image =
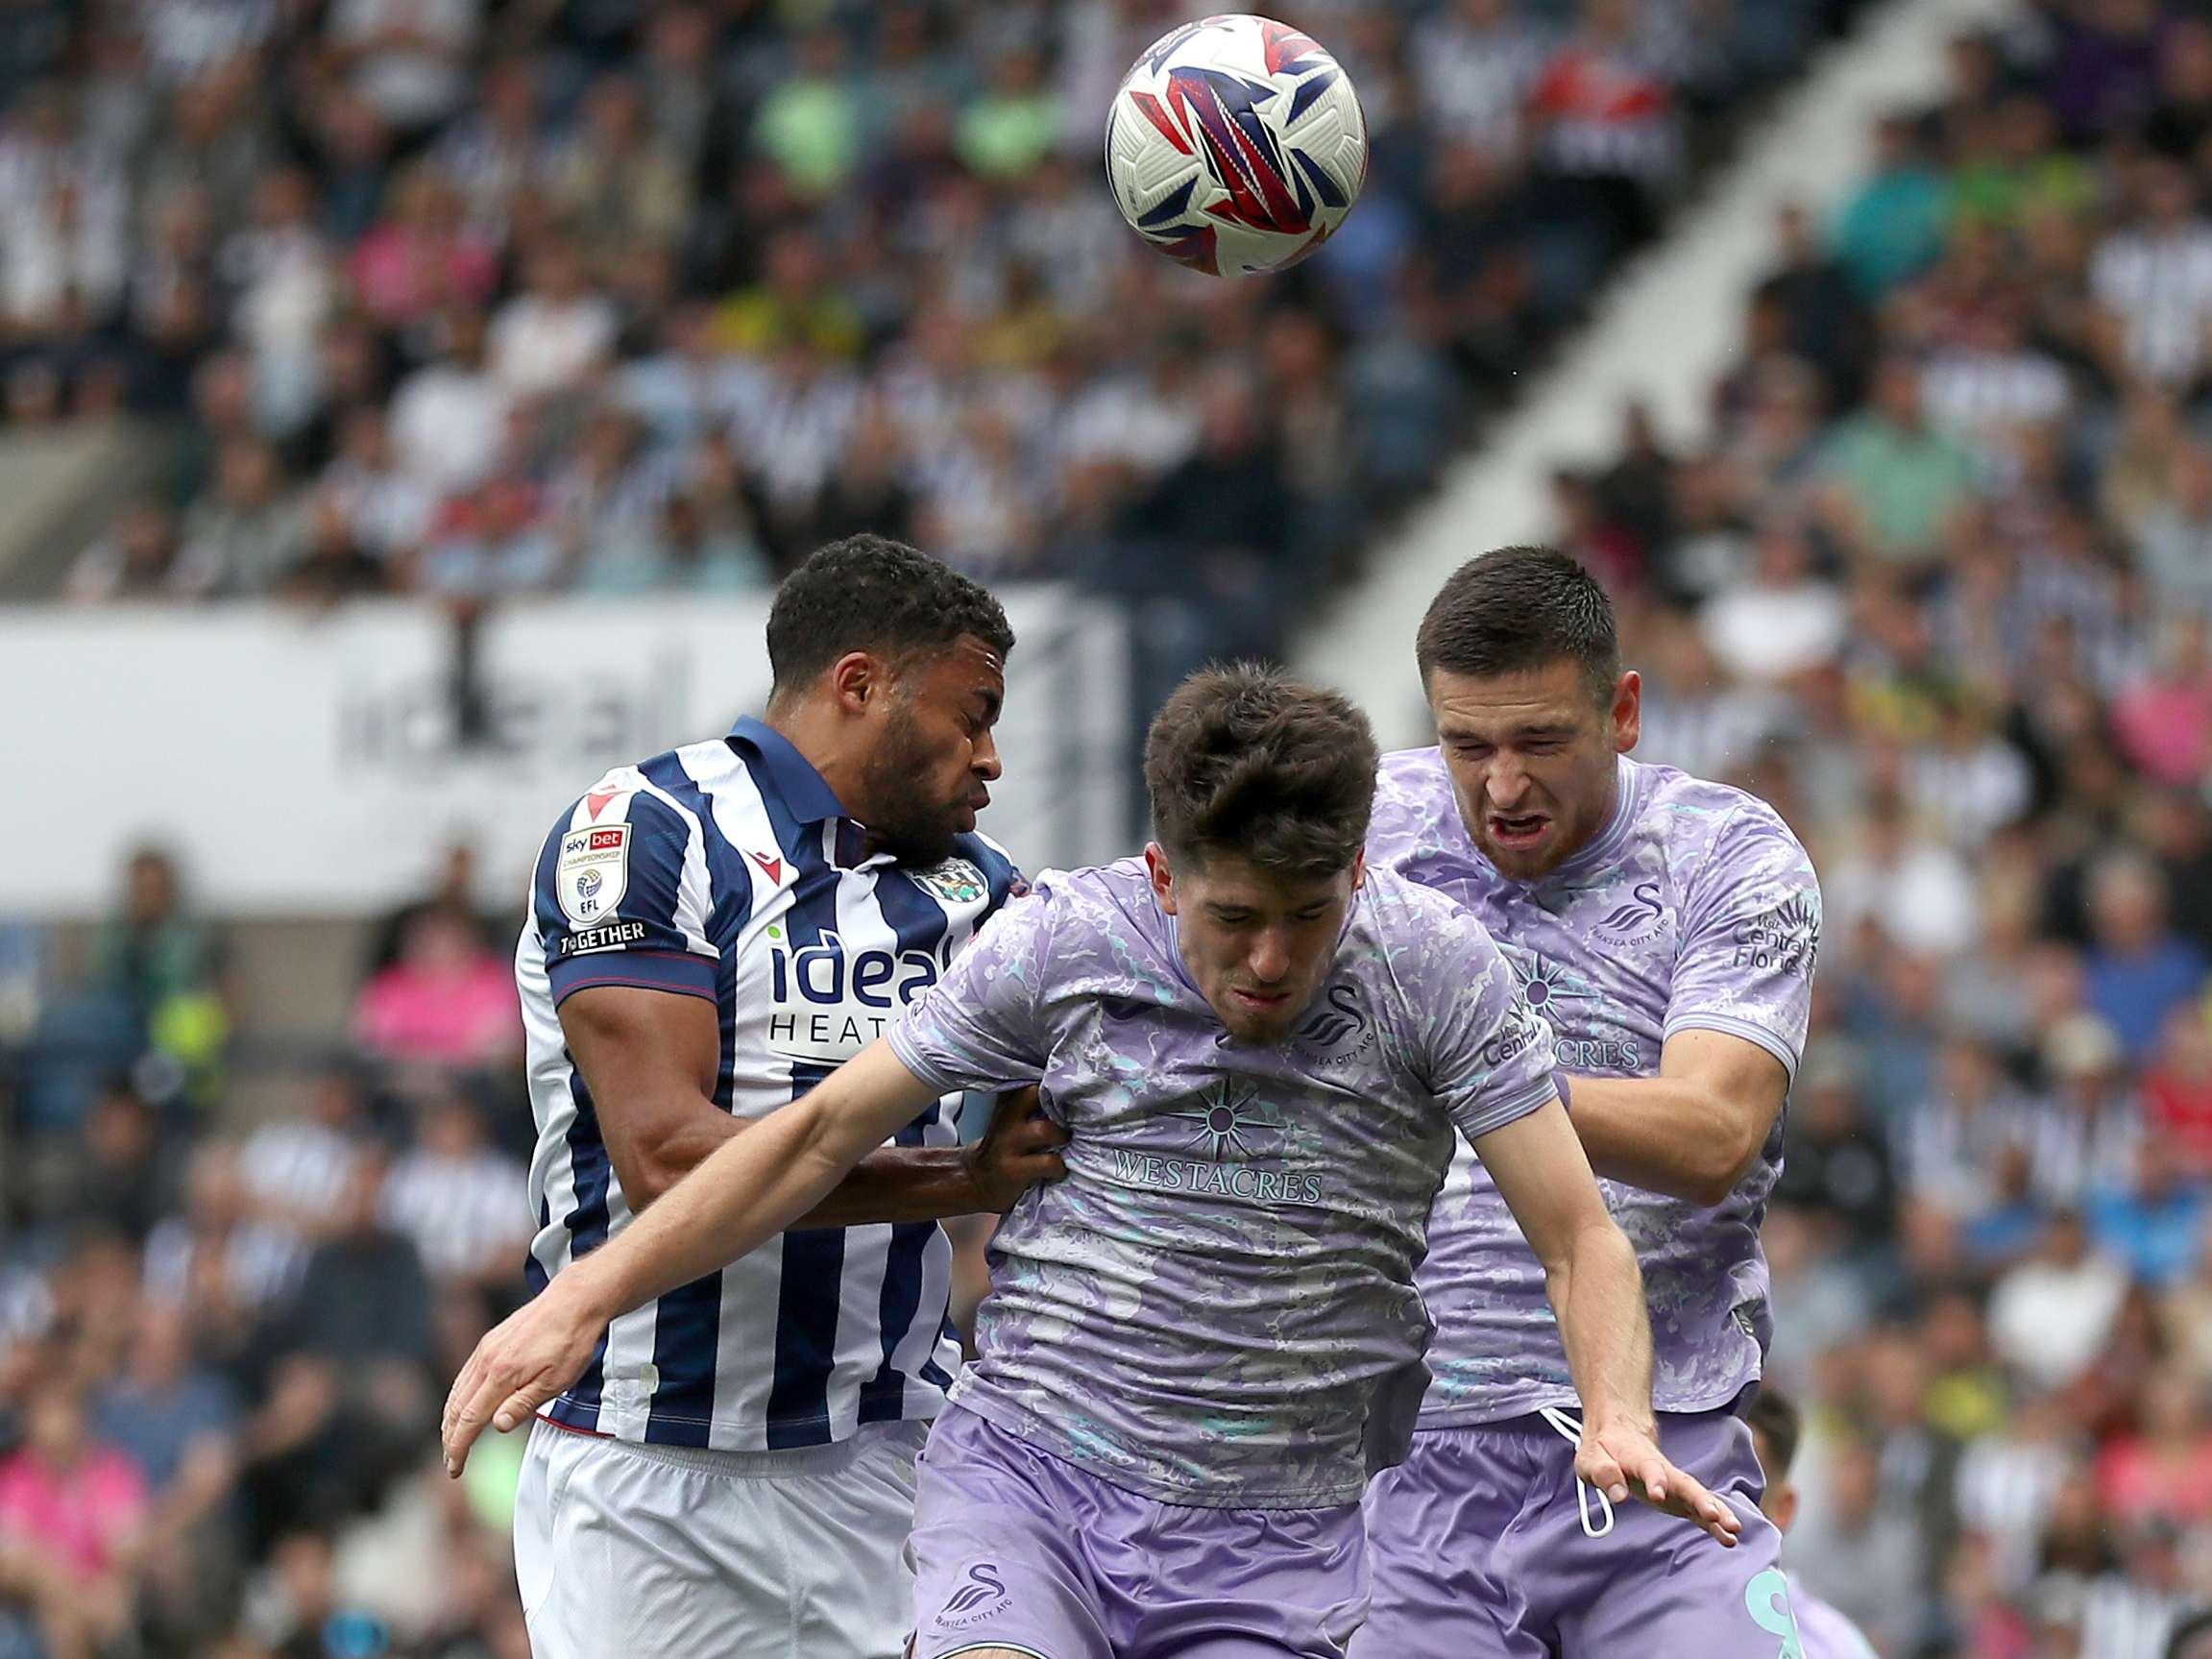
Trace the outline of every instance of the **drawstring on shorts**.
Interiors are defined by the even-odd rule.
[[[1605,1538],[1614,1529],[1616,1519],[1614,1508],[1606,1494],[1574,1476],[1581,1527],[1586,1537],[1593,1540]],[[1582,1425],[1571,1415],[1558,1407],[1541,1407],[1540,1416],[1564,1438],[1578,1448],[1582,1437]],[[1592,1495],[1602,1515],[1602,1525],[1592,1526],[1591,1501]]]

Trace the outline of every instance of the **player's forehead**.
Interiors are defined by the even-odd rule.
[[[1300,910],[1339,897],[1349,884],[1350,869],[1318,875],[1286,873],[1269,868],[1231,849],[1217,849],[1185,860],[1180,875],[1202,904],[1222,908],[1268,912]]]
[[[949,646],[914,659],[907,665],[903,675],[917,695],[960,705],[980,700],[994,718],[1003,703],[1005,691],[1005,663],[997,649],[973,635],[964,634]]]
[[[1563,656],[1539,668],[1483,675],[1459,674],[1440,668],[1431,671],[1427,682],[1428,698],[1441,734],[1493,737],[1524,731],[1557,729],[1578,730],[1594,720],[1599,712],[1579,663]]]

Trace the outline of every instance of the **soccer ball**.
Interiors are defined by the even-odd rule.
[[[1171,258],[1210,275],[1247,275],[1282,269],[1310,254],[1331,235],[1352,207],[1365,178],[1369,136],[1356,93],[1343,67],[1309,37],[1280,21],[1231,13],[1186,24],[1160,38],[1138,59],[1115,95],[1106,123],[1106,160],[1117,206],[1132,228]]]

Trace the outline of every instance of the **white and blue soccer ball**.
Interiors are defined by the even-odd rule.
[[[1310,37],[1283,23],[1253,15],[1229,13],[1187,23],[1159,39],[1139,58],[1114,96],[1106,130],[1106,163],[1116,203],[1130,226],[1171,258],[1210,275],[1239,276],[1283,269],[1323,245],[1349,212],[1365,181],[1368,131],[1355,90],[1343,67]]]

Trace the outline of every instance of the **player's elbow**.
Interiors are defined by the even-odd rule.
[[[641,1213],[671,1190],[719,1144],[720,1136],[707,1137],[678,1134],[636,1133],[608,1136],[608,1155],[625,1205],[632,1213]]]
[[[1690,1173],[1682,1195],[1701,1208],[1714,1208],[1726,1202],[1758,1160],[1766,1137],[1763,1129],[1755,1133],[1749,1125],[1730,1125],[1710,1135]]]

